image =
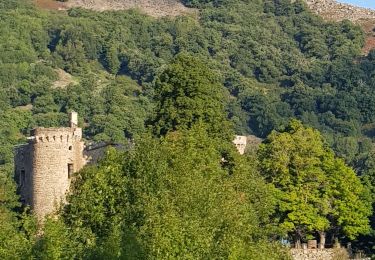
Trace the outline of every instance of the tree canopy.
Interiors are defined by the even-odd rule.
[[[361,234],[369,232],[370,228],[368,218],[371,213],[371,202],[366,189],[361,183],[355,172],[340,159],[335,156],[332,150],[328,148],[319,132],[311,128],[306,128],[299,121],[293,120],[282,132],[272,132],[261,146],[259,150],[260,167],[267,180],[275,185],[279,192],[278,196],[279,200],[277,210],[277,216],[284,231],[295,233],[297,240],[305,239],[317,232],[323,234],[330,230],[333,236],[345,235],[352,239]]]
[[[247,259],[259,258],[276,259],[288,259],[278,244],[266,242],[272,228],[270,217],[273,211],[274,200],[272,185],[267,185],[250,160],[236,153],[233,146],[228,143],[228,150],[233,154],[230,158],[232,167],[226,167],[221,158],[222,140],[210,137],[203,124],[193,126],[191,130],[181,130],[169,133],[159,140],[147,135],[138,140],[134,149],[126,152],[108,151],[106,158],[98,166],[85,169],[80,174],[68,199],[69,203],[63,211],[63,218],[67,226],[89,236],[93,236],[97,239],[91,244],[83,244],[77,248],[85,248],[91,254],[103,257],[109,254],[122,258],[163,259],[169,258],[190,259],[200,259],[223,258],[236,259],[243,257]],[[75,240],[68,243],[80,243]],[[264,248],[260,253],[258,247]]]
[[[203,61],[191,55],[183,54],[179,54],[176,58],[156,79],[155,86],[155,98],[156,104],[155,111],[155,118],[152,123],[157,134],[165,134],[169,131],[191,128],[195,123],[204,123],[209,127],[209,131],[214,135],[219,135],[224,138],[230,140],[233,136],[225,109],[227,96],[222,85],[220,83],[219,76],[203,63]]]
[[[198,8],[199,15],[155,19],[136,10],[97,12],[76,8],[61,12],[43,10],[24,0],[0,0],[0,199],[1,205],[0,258],[21,257],[52,258],[112,258],[167,257],[168,251],[176,257],[185,253],[193,258],[217,255],[235,259],[261,259],[268,253],[268,259],[285,257],[276,240],[283,233],[295,234],[297,230],[304,239],[320,233],[334,234],[344,240],[350,240],[367,231],[370,208],[368,188],[374,192],[373,153],[375,94],[375,50],[365,56],[360,53],[365,39],[363,30],[348,21],[328,22],[310,12],[302,0],[293,1],[259,0],[183,0],[186,6]],[[123,153],[111,152],[99,166],[85,169],[79,176],[68,206],[63,211],[61,220],[47,220],[42,236],[35,231],[29,214],[20,208],[13,178],[13,146],[24,142],[31,128],[62,126],[68,122],[67,112],[72,110],[79,112],[85,140],[125,144],[136,143],[134,150]],[[267,138],[259,153],[259,165],[254,165],[255,156],[243,158],[237,156],[230,141],[233,133]],[[309,128],[296,123],[285,127],[295,117]],[[249,234],[239,233],[242,223]],[[272,251],[266,241],[276,242]],[[229,213],[231,207],[238,210],[239,214]],[[195,250],[186,253],[181,245]],[[373,241],[371,234],[361,240]],[[358,244],[362,249],[375,250]],[[153,136],[148,135],[151,127]]]

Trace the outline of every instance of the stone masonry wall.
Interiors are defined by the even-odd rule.
[[[42,220],[44,216],[55,211],[60,202],[65,200],[65,195],[69,188],[70,183],[69,168],[70,164],[71,174],[78,171],[86,164],[83,154],[84,145],[81,139],[82,135],[81,128],[72,127],[70,128],[38,128],[32,131],[32,136],[27,144],[16,149],[15,159],[16,169],[16,176],[20,176],[23,170],[27,178],[20,192],[25,204],[30,205],[38,220]],[[22,178],[18,177],[18,184]]]
[[[291,253],[292,257],[293,260],[345,260],[349,259],[349,256],[347,251],[343,248],[332,248],[328,249],[291,249]]]
[[[77,171],[83,166],[83,144],[81,141],[81,135],[80,131],[76,134],[77,129],[71,128],[65,129],[48,129],[48,131],[38,129],[35,136],[35,141],[32,145],[33,177],[32,190],[32,207],[39,220],[47,214],[53,212],[57,205],[62,201],[64,201],[66,192],[69,190],[70,178],[68,171],[68,165],[72,164],[73,173]]]
[[[32,184],[32,163],[30,154],[31,154],[31,146],[27,144],[16,147],[15,152],[15,180],[17,184],[17,192],[21,195],[21,199],[23,203],[31,204]]]

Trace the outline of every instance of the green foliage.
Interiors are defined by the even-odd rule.
[[[19,259],[24,256],[29,256],[32,243],[24,229],[21,231],[22,223],[20,214],[13,211],[16,208],[21,206],[16,195],[16,186],[13,180],[13,145],[17,144],[22,137],[19,132],[29,126],[31,119],[31,113],[17,109],[8,110],[0,112],[2,119],[0,122],[0,203],[0,258],[5,259]]]
[[[129,257],[151,259],[179,258],[188,259],[227,258],[234,259],[238,256],[245,256],[251,259],[256,257],[278,259],[286,255],[278,245],[274,244],[272,250],[265,242],[267,235],[272,229],[269,218],[274,206],[273,189],[263,181],[250,159],[238,155],[230,143],[223,144],[221,140],[210,138],[206,130],[201,124],[193,126],[191,130],[182,130],[167,134],[163,139],[155,139],[147,135],[137,140],[136,145],[133,150],[123,153],[109,150],[105,159],[96,167],[88,168],[78,175],[72,193],[68,198],[69,202],[64,211],[65,222],[72,228],[91,230],[98,238],[92,254],[110,258]],[[260,252],[255,249],[258,245],[265,249]],[[223,152],[226,159],[222,161]]]
[[[27,258],[31,256],[31,249],[33,241],[24,230],[19,230],[22,226],[22,222],[17,218],[20,217],[2,204],[0,207],[0,258],[5,259],[20,259]],[[0,187],[0,202],[3,203],[2,199],[2,187]]]
[[[62,219],[57,219],[47,218],[43,225],[43,234],[38,235],[32,249],[32,255],[33,259],[82,259],[91,251],[87,251],[94,242],[95,238],[90,231],[80,229],[77,227],[73,229],[62,221]]]
[[[225,111],[225,96],[224,91],[218,79],[218,76],[212,71],[200,60],[189,55],[181,54],[157,77],[155,84],[156,113],[155,118],[152,122],[155,128],[155,132],[160,135],[164,135],[169,131],[191,128],[196,122],[202,122],[210,126],[210,132],[214,135],[220,135],[227,139],[231,138],[231,134],[229,128],[229,122],[227,122]]]
[[[239,225],[229,213],[220,216],[214,211],[225,212],[236,200],[225,197],[235,194],[234,180],[220,180],[220,172],[247,186],[245,194],[261,194],[273,204],[274,199],[254,188],[262,183],[258,177],[235,174],[241,166],[245,172],[255,174],[254,165],[237,157],[220,168],[215,162],[233,155],[225,148],[212,148],[205,138],[199,139],[218,153],[198,150],[199,144],[181,137],[187,130],[203,124],[210,138],[232,139],[232,122],[238,133],[266,137],[273,129],[281,129],[293,116],[320,130],[336,153],[363,175],[363,182],[372,183],[371,167],[360,165],[371,151],[371,145],[362,145],[372,141],[374,124],[375,55],[373,51],[366,57],[358,58],[364,41],[363,32],[350,22],[328,23],[311,13],[302,1],[246,0],[183,0],[184,5],[199,8],[199,19],[192,16],[155,19],[135,11],[97,12],[75,8],[66,12],[48,12],[33,8],[31,1],[13,0],[0,0],[0,145],[0,196],[6,203],[4,231],[14,235],[16,245],[30,247],[24,240],[34,243],[23,230],[23,226],[11,212],[18,206],[12,175],[12,147],[25,140],[28,132],[34,125],[47,127],[67,125],[66,111],[79,111],[85,138],[90,140],[125,143],[136,140],[146,132],[145,122],[152,122],[154,131],[159,136],[167,135],[163,141],[149,139],[151,154],[137,146],[136,151],[107,158],[107,165],[84,170],[75,188],[88,196],[78,201],[71,198],[73,215],[64,218],[64,222],[48,221],[44,238],[39,241],[34,254],[41,258],[59,258],[66,251],[66,258],[141,258],[157,255],[156,248],[160,248],[163,258],[169,249],[176,255],[183,254],[168,235],[177,237],[178,244],[193,248],[200,247],[190,241],[199,241],[203,247],[190,255],[194,257],[223,255],[227,258],[279,258],[279,251],[271,252],[262,239],[257,240],[250,231],[250,238],[235,237]],[[328,232],[357,236],[367,228],[363,217],[368,214],[367,197],[353,172],[328,149],[312,131],[305,130],[314,136],[314,156],[305,160],[314,165],[311,169],[302,163],[295,164],[302,176],[312,174],[318,182],[306,181],[310,188],[304,190],[311,198],[306,205],[300,198],[293,201],[293,207],[306,208],[304,213],[292,215],[291,223],[304,227],[303,232],[309,234],[316,228],[336,227]],[[264,199],[251,197],[246,214],[242,204],[233,206],[255,227],[268,226],[259,233],[267,233],[271,206]],[[154,200],[150,207],[145,200],[151,196],[151,189],[140,190],[141,182],[153,182],[152,165],[146,159],[156,163],[155,188],[174,194],[163,174],[178,184],[181,192],[177,198],[158,195],[166,205]],[[202,201],[195,197],[189,203],[186,193],[195,186],[197,194],[210,196],[213,207],[208,212],[213,217],[201,227],[191,220],[203,218],[201,213],[187,211],[192,218],[177,215],[180,210],[203,209]],[[217,173],[206,183],[214,191],[223,192],[217,183],[228,185],[228,193],[212,194],[194,180],[206,181],[202,169],[206,169],[198,155],[208,161],[208,170]],[[143,204],[151,221],[171,220],[158,228],[128,215],[127,211],[140,214]],[[71,74],[71,84],[62,88],[52,82],[61,79],[57,69],[63,69]],[[307,152],[308,141],[301,138],[304,143],[300,148],[296,140],[287,138],[285,146]],[[135,159],[151,169],[136,164],[132,173],[121,160],[135,161]],[[198,162],[195,166],[190,158],[183,164],[182,149],[186,149]],[[130,185],[141,198],[137,200],[124,189]],[[187,182],[185,187],[172,171],[180,172]],[[328,197],[335,198],[335,203],[326,203],[325,197],[321,198],[322,189]],[[3,244],[6,254],[11,256],[14,247]],[[213,230],[221,216],[223,221],[215,236]],[[167,215],[156,216],[157,206],[165,210]],[[179,148],[180,142],[193,144],[194,148]],[[85,200],[95,205],[92,219],[89,207]],[[325,181],[342,194],[328,189],[321,180]],[[155,154],[159,149],[167,153],[160,158]],[[356,187],[350,187],[342,176],[347,177]],[[150,173],[139,178],[138,171]],[[211,247],[213,241],[219,241],[217,248]],[[250,183],[247,177],[255,179],[258,184]],[[203,234],[194,233],[193,226]],[[141,158],[142,152],[151,158]],[[155,233],[149,236],[143,229]],[[177,146],[167,150],[166,145]],[[111,170],[111,164],[120,167]],[[125,196],[123,200],[118,199],[119,194]],[[223,206],[217,202],[224,198]],[[190,178],[184,168],[192,173]]]
[[[272,132],[261,146],[259,152],[260,166],[268,181],[274,184],[279,191],[278,216],[281,226],[285,231],[295,233],[297,239],[301,239],[318,232],[332,231],[334,235],[343,234],[352,239],[369,231],[369,222],[368,217],[371,213],[371,205],[367,196],[366,190],[352,169],[346,165],[342,160],[335,157],[332,151],[325,145],[319,132],[311,128],[306,128],[298,121],[294,120],[281,132]]]
[[[69,259],[69,253],[65,247],[67,245],[69,245],[70,240],[69,240],[67,231],[68,231],[60,221],[47,220],[44,226],[43,231],[44,233],[42,237],[37,243],[35,247],[35,254],[38,259]]]
[[[330,206],[331,208],[330,217],[335,226],[333,227],[336,232],[341,232],[350,239],[353,239],[357,237],[361,234],[367,234],[370,230],[368,217],[371,215],[371,199],[369,198],[369,194],[356,175],[354,171],[350,168],[340,159],[336,159],[333,163],[328,166],[326,170],[327,170],[329,174],[328,178],[329,188],[328,186],[326,195],[330,198],[331,203]]]
[[[70,226],[79,227],[90,227],[91,231],[100,236],[108,235],[112,226],[121,223],[122,218],[125,213],[127,208],[126,187],[127,179],[123,178],[122,167],[122,160],[121,155],[112,150],[107,153],[106,160],[101,163],[101,167],[86,168],[76,179],[72,188],[73,192],[68,198],[69,203],[66,207],[64,215]],[[82,196],[76,196],[76,193],[80,193]]]
[[[185,1],[186,5],[202,8],[199,22],[191,17],[155,20],[133,11],[97,13],[81,9],[69,10],[68,15],[44,13],[18,1],[5,5],[1,12],[3,18],[0,44],[6,46],[0,57],[1,106],[35,105],[32,112],[45,126],[55,124],[39,118],[50,118],[55,122],[60,121],[50,113],[64,113],[70,109],[78,110],[85,122],[94,122],[85,133],[90,138],[97,140],[123,141],[125,137],[143,132],[141,124],[150,114],[154,89],[160,88],[160,77],[169,73],[164,66],[172,61],[181,51],[187,55],[198,56],[203,64],[216,72],[205,75],[203,71],[195,83],[213,85],[218,93],[223,81],[233,96],[219,105],[229,110],[229,114],[235,114],[232,119],[241,130],[264,137],[291,117],[296,116],[326,133],[339,132],[345,135],[357,136],[360,129],[353,127],[373,121],[371,100],[373,83],[367,75],[371,75],[373,69],[371,57],[358,64],[353,63],[353,58],[358,54],[363,41],[362,32],[349,22],[336,23],[326,23],[310,13],[300,1],[291,4],[287,1],[233,1]],[[131,103],[128,109],[133,113],[128,118],[117,109],[108,109],[109,113],[103,110],[103,89],[109,85],[119,85],[116,78],[103,72],[103,68],[114,75],[127,75],[138,81],[142,86],[141,92],[129,100],[111,103],[116,107]],[[67,89],[51,89],[51,81],[56,80],[55,66],[74,74],[78,84]],[[255,82],[250,83],[252,78],[269,84],[260,86]],[[331,87],[328,98],[326,88],[329,83]],[[178,66],[175,59],[169,67]],[[314,114],[314,121],[307,114]],[[111,118],[106,123],[103,117]],[[172,84],[166,80],[163,84]],[[116,86],[121,90],[125,86]]]

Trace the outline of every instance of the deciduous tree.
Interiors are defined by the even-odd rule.
[[[260,167],[269,182],[273,183],[279,192],[278,215],[281,227],[293,234],[297,242],[310,236],[317,232],[321,235],[321,243],[324,244],[325,238],[325,232],[329,230],[337,235],[339,233],[344,234],[352,239],[362,233],[366,233],[369,229],[369,222],[368,218],[371,213],[371,206],[368,202],[365,189],[352,169],[346,165],[341,159],[335,157],[332,151],[328,148],[319,132],[311,128],[306,128],[298,121],[292,120],[283,132],[272,132],[261,146],[259,150]]]

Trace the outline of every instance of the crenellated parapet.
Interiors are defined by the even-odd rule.
[[[80,128],[37,128],[33,130],[32,130],[31,134],[32,136],[28,138],[29,142],[29,143],[48,142],[50,143],[55,142],[61,142],[59,143],[65,142],[67,143],[81,140],[82,136],[82,129]]]

